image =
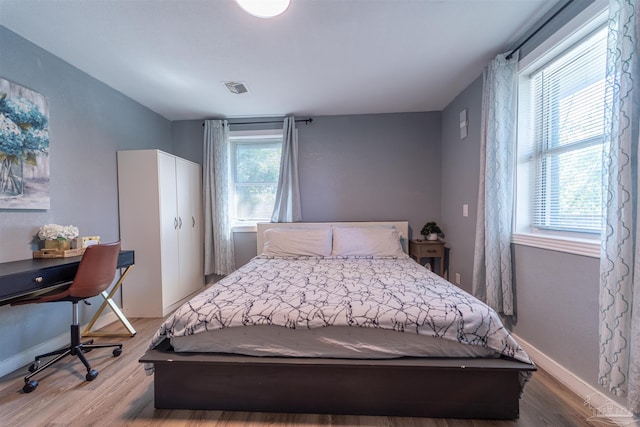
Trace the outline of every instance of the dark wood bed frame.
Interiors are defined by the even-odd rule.
[[[155,407],[162,409],[222,410],[263,412],[406,416],[444,418],[515,419],[519,417],[519,400],[521,393],[521,373],[535,371],[534,365],[503,358],[494,359],[472,358],[408,358],[377,360],[369,359],[294,358],[288,357],[262,357],[209,353],[182,353],[173,351],[169,342],[165,340],[155,348],[147,351],[139,362],[154,364],[154,389]],[[407,250],[408,222],[393,222],[403,234]],[[289,224],[269,224],[269,227],[309,226],[309,222]],[[262,253],[262,226],[258,224],[258,253]],[[374,226],[384,223],[367,223]]]
[[[177,353],[172,351],[169,343],[166,339],[160,346],[146,352],[139,362],[154,364],[154,386],[155,408],[162,409],[223,410],[261,412],[351,414],[450,418],[515,419],[519,417],[520,372],[536,370],[534,365],[506,359],[449,358],[406,358],[381,360],[260,357],[203,353]]]

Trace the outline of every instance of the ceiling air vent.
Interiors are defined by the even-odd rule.
[[[236,94],[240,94],[247,93],[248,89],[246,85],[242,82],[234,82],[230,81],[228,82],[224,82],[225,85],[230,92]]]

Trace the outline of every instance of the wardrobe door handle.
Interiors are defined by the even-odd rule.
[[[195,228],[195,219],[192,215],[192,228]]]
[[[181,229],[182,227],[182,220],[180,216],[179,219],[179,227],[177,228]]]
[[[174,229],[176,229],[177,231],[178,225],[178,220],[176,216],[174,219]]]

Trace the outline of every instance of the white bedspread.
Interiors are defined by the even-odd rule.
[[[408,257],[393,258],[311,257],[283,258],[269,258],[260,256],[191,299],[165,321],[152,339],[151,349],[166,338],[186,336],[217,329],[269,325],[299,330],[339,326],[359,328],[378,328],[405,334],[423,335],[484,348],[523,362],[531,363],[530,359],[504,327],[497,313],[471,295],[424,268]]]

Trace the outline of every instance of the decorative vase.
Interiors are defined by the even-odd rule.
[[[70,248],[70,241],[67,239],[63,240],[45,240],[45,249],[67,250],[71,249]]]
[[[8,156],[0,163],[0,196],[6,196],[13,197],[23,195],[23,161],[21,157],[17,156]]]
[[[427,240],[433,241],[438,240],[438,234],[436,233],[429,233],[431,234],[427,235]]]

